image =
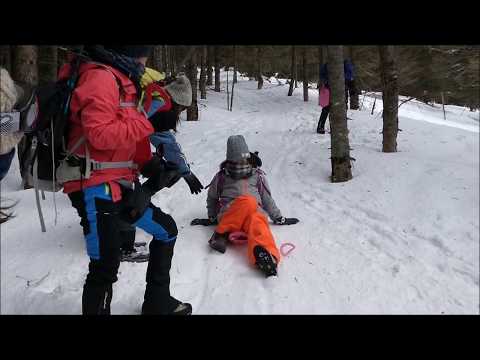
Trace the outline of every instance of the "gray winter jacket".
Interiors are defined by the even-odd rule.
[[[264,172],[259,169],[254,169],[252,175],[245,179],[235,180],[226,174],[217,173],[213,179],[209,187],[207,199],[207,208],[209,218],[216,217],[220,219],[228,208],[231,202],[236,198],[242,195],[251,195],[255,197],[260,208],[269,215],[272,221],[282,216],[273,199]],[[221,177],[223,177],[223,186],[222,183]],[[219,189],[222,192],[219,194]]]

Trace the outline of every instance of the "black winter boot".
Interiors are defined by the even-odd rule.
[[[227,233],[223,234],[220,234],[216,232],[214,232],[214,233],[210,239],[209,242],[210,247],[217,251],[221,253],[225,253],[227,245],[228,235]]]
[[[153,239],[150,243],[150,256],[147,269],[146,280],[147,284],[142,309],[142,315],[190,315],[192,312],[192,307],[190,304],[181,302],[171,296],[169,288],[170,282],[170,271],[175,241],[165,242]]]
[[[99,285],[92,283],[85,283],[83,290],[82,299],[82,315],[110,315],[110,305],[112,298],[113,292],[112,288],[112,284],[106,285]]]
[[[254,251],[254,255],[256,260],[256,265],[267,277],[272,276],[277,276],[277,266],[271,254],[266,251],[266,249],[260,246],[256,246],[253,251]]]

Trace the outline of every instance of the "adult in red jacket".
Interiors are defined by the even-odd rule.
[[[64,183],[64,188],[81,219],[88,254],[90,258],[89,269],[82,295],[82,314],[110,314],[110,303],[113,295],[112,284],[117,281],[122,239],[121,229],[128,223],[140,228],[154,236],[150,244],[150,256],[147,270],[145,295],[142,310],[142,314],[191,314],[191,305],[178,301],[170,295],[169,286],[170,279],[169,275],[177,233],[176,223],[170,215],[164,213],[150,202],[151,194],[166,185],[161,185],[146,193],[138,181],[139,170],[148,167],[152,168],[151,152],[148,137],[154,130],[143,111],[138,109],[139,81],[151,47],[147,46],[91,46],[89,53],[95,62],[85,62],[80,65],[77,85],[72,95],[68,148],[86,163],[85,178]],[[156,179],[166,178],[166,172],[154,166]],[[59,75],[64,77],[69,71],[68,66]],[[143,207],[135,209],[137,203],[144,203]]]

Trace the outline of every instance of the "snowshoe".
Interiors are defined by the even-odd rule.
[[[134,249],[135,250],[123,251],[122,250],[120,262],[133,262],[137,263],[146,262],[149,260],[149,253],[147,252],[141,252]]]
[[[254,255],[256,260],[256,266],[264,273],[266,277],[275,276],[277,275],[277,266],[273,258],[270,253],[260,246],[256,246],[253,251],[254,251]]]
[[[220,234],[216,232],[214,232],[214,233],[210,239],[209,242],[210,247],[217,251],[221,253],[225,253],[228,239],[228,234]]]
[[[187,303],[180,303],[175,309],[172,313],[172,315],[192,315],[192,308],[191,304]]]

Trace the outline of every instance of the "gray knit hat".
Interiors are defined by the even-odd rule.
[[[236,162],[246,159],[250,158],[250,154],[245,138],[241,135],[233,135],[228,138],[227,143],[227,152],[226,157],[227,161],[231,161]]]
[[[165,87],[174,102],[180,105],[188,107],[192,105],[192,89],[191,84],[188,78],[184,75],[178,75],[174,81],[167,85]]]

